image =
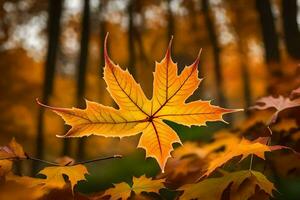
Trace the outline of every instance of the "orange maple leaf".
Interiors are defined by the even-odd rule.
[[[223,121],[222,114],[238,111],[240,110],[226,109],[216,106],[210,104],[210,101],[202,101],[200,100],[188,103],[184,103],[187,99],[198,87],[201,81],[198,77],[198,68],[200,53],[193,64],[185,68],[179,76],[177,66],[171,59],[171,40],[165,56],[161,62],[156,64],[156,68],[154,73],[153,96],[151,100],[146,97],[141,87],[127,70],[123,70],[119,65],[114,64],[112,60],[108,56],[106,47],[107,39],[106,35],[104,54],[105,61],[104,78],[107,84],[107,88],[112,97],[119,107],[119,110],[89,101],[85,101],[87,105],[86,109],[80,109],[74,108],[70,109],[51,107],[38,103],[52,110],[63,118],[67,124],[72,126],[68,133],[62,137],[77,137],[88,136],[92,134],[108,137],[121,137],[135,135],[142,132],[138,147],[146,149],[146,156],[155,158],[163,172],[167,160],[170,156],[170,152],[173,150],[172,143],[181,143],[177,133],[162,121],[169,120],[181,124],[189,126],[194,125],[206,125],[206,121]]]

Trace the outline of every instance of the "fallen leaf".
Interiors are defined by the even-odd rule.
[[[123,200],[127,200],[131,195],[131,187],[126,183],[117,183],[119,184],[114,184],[114,187],[107,190],[105,192],[102,197],[109,196],[111,200],[119,200],[119,199]],[[98,199],[97,197],[96,199]]]
[[[105,191],[105,192],[100,198],[107,196],[110,196],[110,200],[116,200],[120,199],[123,200],[127,200],[132,194],[133,191],[135,195],[141,195],[142,192],[146,192],[148,193],[152,192],[155,193],[159,193],[160,189],[164,188],[164,179],[160,179],[154,180],[151,178],[147,178],[145,175],[138,178],[134,177],[133,178],[133,185],[131,186],[126,183],[124,183],[114,184],[114,188],[111,188]]]
[[[138,146],[146,150],[146,157],[152,157],[156,159],[163,172],[168,158],[171,156],[170,153],[173,149],[173,143],[181,143],[179,138],[175,131],[166,124],[163,120],[168,120],[188,126],[195,125],[199,126],[204,125],[209,121],[224,121],[222,118],[223,114],[239,111],[232,109],[225,109],[217,106],[211,105],[210,101],[202,101],[200,100],[188,103],[185,103],[188,98],[198,87],[201,81],[198,77],[198,68],[200,53],[194,63],[186,68],[178,76],[178,68],[171,58],[171,41],[165,56],[161,62],[156,64],[154,75],[153,92],[153,96],[151,100],[146,97],[141,87],[134,79],[127,70],[123,70],[110,59],[107,53],[106,45],[107,41],[107,36],[105,42],[104,56],[105,58],[104,79],[106,82],[108,91],[119,107],[118,110],[94,102],[86,101],[87,106],[84,110],[75,108],[69,109],[52,107],[44,105],[38,102],[41,105],[49,108],[62,117],[68,125],[73,127],[62,137],[77,137],[88,136],[92,134],[108,137],[121,137],[135,135],[142,132]]]
[[[78,181],[85,180],[85,174],[89,174],[85,166],[83,165],[75,165],[73,166],[61,166],[47,167],[40,171],[39,174],[42,174],[46,176],[46,179],[42,179],[42,184],[47,188],[56,188],[61,189],[65,187],[66,183],[63,176],[64,175],[68,176],[69,182],[70,180],[72,191],[74,187],[78,182]]]
[[[252,154],[257,156],[263,159],[265,159],[264,152],[269,152],[273,150],[271,146],[268,146],[260,141],[250,141],[246,139],[242,139],[239,143],[233,146],[231,146],[228,150],[223,153],[219,154],[216,158],[212,159],[209,163],[207,170],[203,176],[207,176],[211,174],[214,170],[221,166],[233,158],[238,156],[242,156],[240,160],[242,160]],[[276,150],[278,149],[273,149]]]
[[[225,173],[225,175],[221,177],[215,178],[209,178],[197,183],[193,184],[188,184],[184,185],[177,190],[184,191],[182,195],[178,198],[184,200],[189,199],[214,200],[220,200],[225,189],[229,187],[231,200],[239,200],[237,199],[243,200],[249,198],[255,194],[255,188],[258,187],[266,193],[272,197],[272,191],[275,190],[274,186],[264,175],[259,172],[246,170],[244,171],[240,171],[229,173]],[[246,180],[250,180],[249,182],[244,185]]]

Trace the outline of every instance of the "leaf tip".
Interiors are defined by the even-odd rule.
[[[67,134],[63,135],[58,135],[57,133],[56,137],[59,138],[67,138]]]
[[[105,63],[111,63],[111,61],[108,55],[107,48],[107,41],[109,36],[109,32],[108,31],[105,37],[104,44],[104,55]]]
[[[202,49],[201,47],[198,53],[197,57],[194,63],[194,66],[198,66],[200,61],[200,57],[202,53]]]
[[[171,51],[173,39],[173,35],[172,35],[169,42],[167,50],[165,57],[166,58],[168,58],[168,60],[171,56]]]

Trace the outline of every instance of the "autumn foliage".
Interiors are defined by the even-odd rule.
[[[230,109],[212,105],[210,101],[197,100],[191,101],[186,101],[199,86],[201,81],[198,77],[198,67],[201,51],[192,65],[185,67],[179,74],[177,64],[173,62],[171,54],[171,41],[164,57],[161,62],[156,63],[154,75],[152,99],[148,99],[140,86],[129,72],[113,62],[107,52],[107,38],[106,36],[104,51],[105,64],[104,71],[104,79],[107,85],[107,89],[119,109],[86,100],[86,109],[53,107],[38,101],[41,106],[48,108],[60,116],[71,128],[66,134],[57,136],[70,140],[74,137],[81,137],[93,135],[108,137],[117,137],[121,138],[141,133],[137,147],[144,149],[146,157],[155,158],[162,172],[154,177],[141,176],[132,178],[132,183],[114,183],[112,187],[104,191],[93,194],[82,194],[76,191],[77,182],[85,181],[89,173],[83,162],[77,162],[69,158],[54,162],[48,162],[49,166],[38,172],[38,176],[31,177],[18,175],[13,173],[13,164],[21,160],[37,160],[26,153],[21,145],[14,139],[7,145],[0,148],[0,174],[1,178],[0,199],[22,199],[23,195],[30,192],[30,196],[26,199],[113,199],[159,199],[162,190],[171,190],[175,194],[173,199],[198,199],[205,200],[230,199],[234,200],[249,199],[270,199],[277,191],[269,176],[285,176],[299,168],[299,154],[293,148],[299,139],[299,131],[292,131],[299,126],[299,115],[293,113],[300,105],[299,88],[291,91],[289,97],[262,97],[256,104],[249,108],[253,113],[275,108],[275,112],[270,112],[260,118],[254,114],[240,123],[237,127],[220,131],[215,134],[213,140],[209,142],[188,142],[182,143],[178,135],[166,122],[170,121],[187,126],[206,126],[207,122],[224,121],[222,115],[239,111],[243,109]],[[292,157],[294,163],[283,168],[276,161],[282,157],[286,159]],[[288,110],[290,112],[281,117],[281,113]],[[181,144],[174,150],[174,142]],[[282,144],[282,137],[286,138]]]

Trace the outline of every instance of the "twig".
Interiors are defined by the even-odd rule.
[[[77,162],[74,164],[73,165],[81,164],[85,164],[99,161],[107,160],[117,158],[122,158],[122,155],[113,155],[115,156],[111,156],[102,158],[98,158],[84,161],[78,162]]]
[[[48,161],[37,158],[27,156],[27,160],[30,160],[39,162],[51,165],[56,166],[61,166],[57,163]]]
[[[61,164],[45,160],[29,156],[30,155],[25,154],[26,157],[12,157],[0,158],[0,160],[14,160],[18,161],[25,160],[30,160],[39,162],[50,165],[55,166],[62,166]],[[95,162],[106,160],[117,158],[122,158],[122,155],[116,155],[107,157],[92,159],[93,160],[88,160],[84,161],[76,162],[72,164],[72,162],[69,162],[66,164],[64,166],[72,166],[80,164],[85,164]]]

